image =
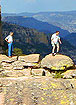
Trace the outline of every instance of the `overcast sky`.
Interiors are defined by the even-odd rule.
[[[29,12],[39,12],[54,11],[67,11],[76,10],[76,0],[1,0],[2,12],[5,13],[14,13]]]

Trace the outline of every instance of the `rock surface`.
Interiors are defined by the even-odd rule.
[[[61,74],[65,76],[62,77],[65,79],[70,79],[75,78],[76,80],[76,70],[68,70],[65,72]]]
[[[1,53],[0,58],[0,77],[20,77],[34,75],[34,76],[37,75],[42,76],[43,70],[44,69],[37,69],[40,68],[39,59],[40,61],[40,54],[32,54],[25,56],[18,56],[20,57],[15,56],[11,58],[10,58],[5,55],[2,55]]]
[[[15,69],[16,70],[24,70],[24,69],[29,67],[32,68],[39,68],[40,66],[39,62],[40,56],[40,54],[29,54],[31,55],[23,56],[18,56],[20,57],[15,56],[11,58],[10,58],[5,55],[0,55],[0,64],[1,70],[0,71],[4,70],[4,71],[8,70],[6,71],[11,70],[12,70],[12,75]]]
[[[18,60],[23,61],[27,62],[25,63],[31,63],[29,62],[34,63],[38,63],[40,59],[40,54],[31,54],[29,55],[23,56],[19,56]]]
[[[37,76],[43,76],[41,75],[49,76],[53,78],[53,74],[54,74],[54,78],[55,76],[57,77],[61,77],[61,75],[60,74],[56,74],[54,73],[52,74],[51,70],[46,70],[45,68],[49,68],[53,70],[64,70],[68,68],[73,66],[74,64],[71,58],[68,57],[64,55],[59,55],[53,56],[50,54],[46,56],[46,57],[42,59],[41,63],[39,62],[40,58],[40,54],[29,54],[31,55],[23,56],[18,56],[20,57],[15,56],[11,58],[9,58],[5,55],[0,55],[0,63],[1,61],[0,66],[0,77],[6,77],[4,76],[9,77],[18,77],[27,76],[27,73],[29,77],[30,75]],[[62,74],[65,76],[62,78],[70,78],[74,77],[75,74],[73,72],[73,76],[71,75],[72,73],[71,73],[67,75],[67,73]],[[23,72],[24,70],[28,72]],[[44,67],[44,68],[41,68],[41,66]]]
[[[8,77],[17,77],[30,76],[31,75],[30,70],[31,69],[25,69],[21,70],[3,70],[0,74],[1,79],[3,76],[3,78]]]
[[[50,71],[43,68],[40,68],[39,55],[35,56],[35,58],[32,58],[35,54],[33,56],[31,55],[26,56],[28,57],[22,56],[20,56],[19,59],[15,56],[14,58],[8,58],[8,57],[4,55],[0,55],[0,91],[0,105],[76,105],[76,70],[69,70],[62,74],[64,74],[64,78],[73,77],[75,78],[71,79],[54,79],[52,75],[52,72],[48,72]],[[71,58],[68,57],[63,55],[57,55],[53,57],[54,56],[48,55],[41,61],[41,63],[42,67],[46,67],[47,64],[47,68],[50,68],[50,64],[52,69],[53,68],[55,70],[59,70],[65,66],[67,68],[68,68],[74,65],[74,64]],[[58,66],[57,64],[58,62]],[[64,70],[63,68],[62,70]]]
[[[44,75],[45,77],[45,69],[39,68],[41,69],[32,69],[32,75],[36,76],[40,76]]]
[[[52,70],[64,70],[70,67],[73,67],[74,66],[74,62],[73,61],[70,57],[63,55],[57,55],[53,56],[50,54],[46,56],[44,56],[46,57],[42,59],[41,63],[41,67],[48,68]]]
[[[0,62],[1,64],[2,60],[7,59],[7,56],[5,55],[0,54]]]
[[[46,77],[22,77],[17,78],[4,78],[0,79],[0,105],[76,105],[76,79],[69,80],[67,79],[68,80],[62,79],[51,79],[49,76],[48,78]]]
[[[0,61],[8,63],[13,63],[11,62],[17,61],[17,56],[12,56],[14,57],[10,58],[5,55],[0,55]],[[1,59],[1,57],[2,57],[2,58]]]

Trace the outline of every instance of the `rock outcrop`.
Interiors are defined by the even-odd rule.
[[[41,63],[41,67],[46,68],[53,70],[65,70],[69,68],[74,66],[74,62],[73,61],[70,57],[63,55],[57,55],[53,56],[50,54],[46,56],[44,56],[46,57],[42,59]]]
[[[31,54],[29,55],[22,56],[16,57],[18,56],[14,56],[11,58],[9,58],[5,55],[0,55],[0,77],[15,77],[30,76],[30,75],[37,76],[48,76],[52,77],[52,78],[56,76],[57,77],[55,73],[51,73],[49,72],[54,70],[55,71],[59,70],[57,71],[62,70],[66,70],[70,67],[73,67],[74,65],[73,61],[72,60],[72,59],[67,56],[63,55],[59,55],[53,56],[50,54],[48,55],[40,61],[40,54]],[[72,78],[74,77],[75,79],[75,76],[72,75],[76,75],[75,74],[72,69],[71,73],[69,70],[70,74],[67,75],[67,73],[68,71],[63,73],[64,77],[63,75],[63,78]],[[59,75],[61,74],[56,74]],[[61,75],[60,77],[62,77]]]
[[[54,74],[57,75],[57,76],[61,74],[56,74],[54,73],[56,72],[49,72],[50,68],[51,69],[58,72],[57,70],[63,70],[65,69],[60,69],[65,67],[66,69],[70,67],[73,67],[74,64],[71,58],[68,57],[63,55],[58,55],[54,56],[48,55],[40,61],[40,55],[38,54],[31,54],[33,55],[19,56],[20,57],[15,56],[11,58],[8,58],[8,57],[4,55],[0,55],[0,105],[76,105],[76,69],[66,71],[63,73],[61,73],[65,76],[62,77],[66,79],[59,78],[61,79],[54,79],[53,76]],[[49,68],[49,70],[47,69],[46,71],[45,67]],[[40,67],[42,66],[43,68]],[[70,78],[70,79],[67,79],[68,78]],[[72,80],[71,78],[73,78]]]
[[[67,80],[63,79],[52,79],[49,77],[32,77],[28,76],[30,77],[26,77],[10,78],[3,78],[1,79],[0,77],[0,105],[76,105],[76,79],[71,79]]]
[[[23,56],[16,57],[18,56],[12,56],[14,57],[10,58],[5,55],[0,55],[0,68],[1,66],[0,71],[0,77],[16,77],[27,76],[34,75],[38,75],[42,76],[44,69],[40,69],[40,63],[39,65],[40,58],[40,54],[32,54]]]
[[[12,69],[17,68],[21,69],[22,68],[23,70],[24,66],[32,67],[36,66],[34,67],[38,67],[38,65],[40,58],[40,54],[32,54],[23,56],[16,57],[18,56],[12,56],[14,57],[10,58],[5,55],[0,55],[0,62],[4,69],[4,66],[6,70],[6,67],[12,67]]]

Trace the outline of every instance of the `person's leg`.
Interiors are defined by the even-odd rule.
[[[52,44],[53,49],[52,50],[52,54],[54,54],[55,48],[55,44]]]
[[[57,54],[59,51],[59,47],[60,49],[59,44],[59,43],[56,44],[57,48]]]
[[[13,43],[11,43],[11,55],[12,57],[13,47]]]
[[[11,57],[11,43],[9,43],[8,46],[8,56]]]

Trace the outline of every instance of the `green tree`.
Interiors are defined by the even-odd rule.
[[[18,56],[22,55],[23,54],[22,50],[18,48],[14,48],[13,55]]]

